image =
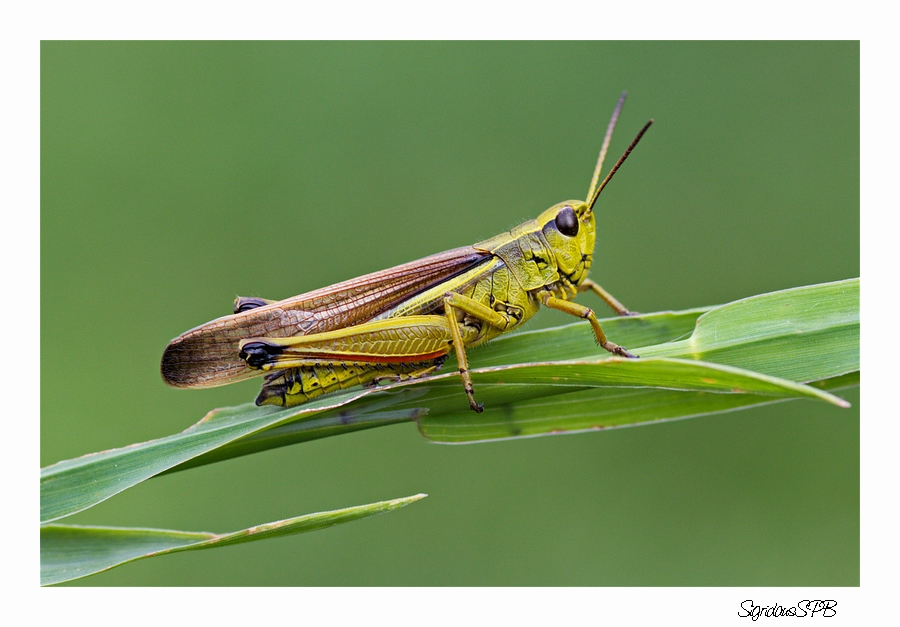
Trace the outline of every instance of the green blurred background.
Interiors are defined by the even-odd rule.
[[[622,88],[631,93],[610,152],[616,158],[649,117],[657,122],[599,202],[599,243],[592,276],[632,309],[650,311],[715,304],[766,291],[859,276],[859,47],[857,42],[563,43],[42,43],[41,56],[41,464],[175,433],[213,409],[254,399],[258,381],[198,392],[166,388],[159,377],[159,358],[169,338],[229,311],[236,294],[281,298],[495,235],[561,200],[584,197],[607,120]],[[859,393],[852,390],[850,411],[804,400],[646,427],[464,446],[432,445],[406,424],[311,442],[154,479],[64,522],[226,531],[300,514],[425,492],[431,497],[398,512],[312,534],[139,562],[81,581],[81,585],[859,585]],[[528,328],[570,322],[562,313],[541,312]]]

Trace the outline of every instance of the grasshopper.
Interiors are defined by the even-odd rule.
[[[609,122],[585,202],[570,200],[552,206],[536,218],[475,245],[458,248],[279,301],[248,297],[236,298],[233,313],[189,330],[170,342],[162,355],[161,372],[166,383],[175,387],[213,387],[265,374],[256,405],[296,406],[324,394],[357,385],[375,385],[384,380],[403,380],[425,376],[439,368],[451,351],[455,352],[464,389],[471,409],[479,413],[484,408],[475,399],[466,350],[523,325],[542,305],[588,320],[598,344],[613,355],[634,358],[627,350],[608,340],[591,308],[571,301],[580,292],[593,291],[620,316],[632,313],[588,276],[595,244],[596,226],[593,209],[597,198],[654,120],[649,121],[599,185],[603,162],[626,94],[622,93]]]

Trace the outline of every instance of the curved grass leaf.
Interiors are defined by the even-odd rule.
[[[781,398],[806,397],[842,404],[840,400],[819,388],[797,384],[844,375],[859,369],[859,281],[855,279],[766,294],[720,307],[604,320],[603,325],[610,337],[643,357],[637,361],[609,358],[596,346],[587,323],[505,336],[470,354],[477,396],[486,406],[483,423],[469,410],[451,362],[445,367],[449,374],[372,389],[357,389],[333,394],[293,409],[258,408],[250,404],[215,411],[181,434],[62,462],[41,470],[41,521],[46,522],[80,511],[154,475],[302,441],[414,419],[425,436],[440,441],[470,441],[573,430],[605,425],[599,419],[629,387],[615,425],[630,424],[715,412]],[[465,426],[448,439],[441,435],[449,420]],[[489,421],[502,413],[508,426],[501,432]],[[751,363],[758,372],[739,369]],[[572,413],[560,409],[571,401]]]
[[[223,534],[155,529],[80,526],[76,525],[46,525],[41,527],[41,585],[52,585],[98,573],[135,560],[182,551],[206,549],[313,531],[394,510],[424,498],[425,493],[413,496],[331,511],[310,514],[252,527],[239,531]]]
[[[107,451],[59,463],[41,470],[41,522],[49,521],[80,511],[144,480],[194,458],[193,465],[210,461],[199,457],[232,442],[228,456],[269,448],[288,436],[294,442],[419,418],[420,424],[445,412],[469,411],[455,374],[445,374],[422,381],[396,385],[396,389],[379,393],[371,389],[341,396],[344,403],[324,414],[326,407],[305,405],[301,411],[260,408],[249,404],[212,412],[200,422],[179,434],[133,446]],[[661,359],[629,360],[614,358],[596,362],[557,362],[480,368],[475,377],[479,398],[489,407],[509,406],[536,397],[543,398],[596,387],[657,387],[685,390],[700,390],[728,394],[753,394],[780,398],[807,397],[842,404],[841,400],[821,390],[772,377],[715,364],[685,360]],[[372,395],[365,402],[346,405],[364,394]]]
[[[859,316],[860,284],[857,278],[807,287],[794,288],[751,297],[712,309],[697,318],[696,328],[689,338],[638,350],[642,356],[681,357],[726,364],[796,381],[813,381],[859,370]]]
[[[781,401],[788,399],[745,394],[715,394],[706,392],[680,391],[651,388],[597,388],[548,398],[537,398],[505,406],[486,406],[482,414],[467,411],[449,412],[418,420],[420,432],[431,441],[448,444],[469,443],[553,434],[574,433],[626,426],[640,425],[666,420],[694,417],[730,411]],[[859,385],[859,372],[816,382],[815,388],[834,391]]]
[[[371,391],[359,389],[336,393],[298,407],[288,408],[258,407],[251,403],[212,411],[199,422],[180,433],[131,446],[99,452],[57,463],[41,469],[41,523],[49,522],[84,510],[124,490],[183,462],[228,443],[304,417],[314,416],[326,410],[338,407],[367,394]],[[315,423],[304,425],[318,432],[318,437],[415,419],[415,411],[400,415],[394,412],[372,416],[357,410],[352,420],[335,413],[325,426]]]

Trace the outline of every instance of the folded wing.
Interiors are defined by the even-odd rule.
[[[171,341],[162,355],[161,372],[164,382],[175,387],[213,387],[260,375],[260,371],[249,367],[239,356],[239,344],[243,339],[265,337],[278,338],[315,334],[353,326],[371,319],[407,299],[489,260],[492,255],[468,246],[451,250],[232,315],[221,317],[184,333]]]

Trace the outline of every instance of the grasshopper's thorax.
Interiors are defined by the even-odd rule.
[[[576,289],[586,278],[591,265],[595,239],[595,219],[593,213],[584,202],[572,200],[560,203],[546,210],[535,220],[531,220],[516,227],[508,233],[495,237],[475,245],[477,249],[488,251],[501,258],[524,289],[529,291],[547,289],[566,299],[573,297]]]

